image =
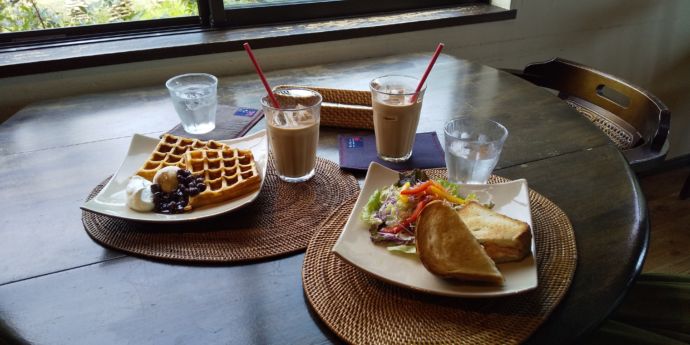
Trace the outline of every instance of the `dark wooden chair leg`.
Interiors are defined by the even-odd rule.
[[[690,175],[689,175],[684,183],[680,193],[680,199],[683,200],[688,198],[689,196],[690,198]]]

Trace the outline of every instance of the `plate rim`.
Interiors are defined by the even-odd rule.
[[[377,279],[393,285],[414,291],[432,295],[461,298],[489,298],[511,296],[521,294],[536,289],[539,285],[535,238],[533,228],[533,218],[531,214],[531,206],[528,199],[527,206],[529,211],[530,223],[530,231],[532,235],[530,255],[534,261],[534,271],[536,271],[536,278],[533,285],[527,286],[523,288],[506,291],[482,292],[468,292],[445,290],[435,290],[407,284],[385,277],[358,265],[337,250],[344,236],[346,230],[349,224],[356,216],[360,199],[369,199],[363,193],[371,174],[369,173],[373,169],[382,169],[385,171],[397,173],[399,172],[388,168],[376,162],[371,161],[370,165],[359,195],[348,218],[331,250],[331,252],[348,264]],[[524,177],[506,182],[495,183],[491,185],[523,184],[527,191],[529,199],[529,189],[527,181]],[[476,287],[480,285],[472,285]]]
[[[250,199],[242,204],[226,210],[221,210],[209,214],[193,216],[193,212],[185,213],[188,216],[184,218],[167,218],[157,219],[135,218],[107,213],[93,207],[94,200],[105,191],[118,175],[134,149],[135,138],[142,138],[140,140],[149,140],[158,142],[161,139],[151,137],[138,133],[134,133],[131,138],[127,152],[118,168],[111,176],[109,180],[98,193],[88,200],[83,203],[80,207],[81,210],[109,217],[130,221],[145,223],[170,223],[191,222],[218,216],[244,207],[256,200],[260,193],[264,185],[268,162],[268,141],[266,128],[256,132],[240,137],[215,141],[228,144],[255,139],[263,138],[266,142],[265,162],[259,168],[259,173],[261,177],[260,186]],[[178,215],[167,215],[168,217],[173,216],[180,216]],[[217,207],[222,207],[222,205],[218,205]]]

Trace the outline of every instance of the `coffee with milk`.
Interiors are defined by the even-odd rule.
[[[289,182],[302,182],[311,178],[314,174],[319,134],[321,96],[316,92],[308,89],[298,88],[280,88],[273,91],[280,105],[280,109],[273,106],[271,100],[267,97],[262,98],[262,105],[266,116],[269,141],[278,175],[282,180]]]
[[[419,80],[412,77],[391,75],[374,79],[370,84],[372,99],[373,118],[375,133],[377,153],[381,159],[394,162],[401,162],[407,160],[412,154],[425,89],[423,87],[417,95],[414,91]]]

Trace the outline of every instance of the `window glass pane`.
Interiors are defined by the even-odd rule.
[[[452,6],[464,3],[470,3],[474,0],[403,0],[387,1],[365,0],[222,0],[225,10],[225,18],[216,18],[215,25],[220,26],[237,26],[260,25],[311,20],[320,20],[389,12],[411,10],[442,6]],[[216,9],[211,7],[212,16]]]
[[[0,32],[16,32],[100,24],[117,23],[156,19],[192,16],[196,16],[198,11],[196,0],[0,0]]]
[[[224,6],[227,9],[242,7],[251,7],[271,5],[282,4],[309,3],[312,2],[317,2],[319,1],[297,0],[223,0]]]

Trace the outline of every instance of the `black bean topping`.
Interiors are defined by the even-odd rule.
[[[198,181],[203,182],[203,177],[195,176],[189,170],[181,169],[177,171],[178,185],[174,191],[168,193],[162,192],[159,185],[152,185],[151,189],[154,194],[154,211],[157,212],[167,214],[173,213],[171,214],[183,213],[185,208],[189,202],[189,196],[193,196],[199,194]],[[202,186],[205,190],[205,185]]]

